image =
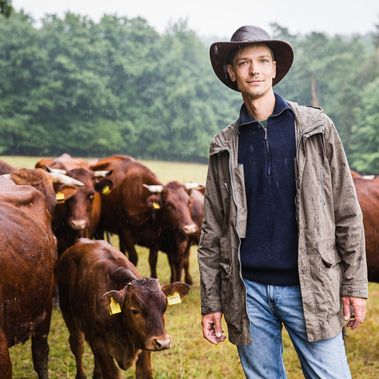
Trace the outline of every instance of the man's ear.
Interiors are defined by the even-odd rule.
[[[236,75],[235,77],[234,69],[232,65],[228,64],[227,67],[228,73],[230,78],[233,82],[236,81]]]
[[[273,80],[276,76],[276,61],[273,61]]]

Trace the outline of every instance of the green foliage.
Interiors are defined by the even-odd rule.
[[[11,4],[11,0],[0,0],[0,14],[2,14],[6,17],[9,17],[12,12],[13,9]]]
[[[355,110],[355,122],[353,126],[352,161],[357,170],[378,173],[379,171],[379,86],[379,77],[367,85],[362,91],[362,105]]]
[[[28,15],[14,12],[10,18],[0,24],[0,154],[57,155],[63,152],[85,156],[101,156],[117,153],[129,154],[141,158],[193,161],[206,161],[210,137],[237,117],[241,99],[238,93],[226,88],[214,75],[209,60],[208,45],[183,20],[169,25],[164,33],[159,33],[142,18],[131,18],[106,15],[98,22],[69,12],[62,18],[52,15],[46,16],[38,29]],[[373,144],[365,144],[363,134],[358,132],[361,116],[359,109],[369,106],[363,100],[363,89],[379,77],[378,62],[378,24],[370,36],[331,36],[321,33],[294,35],[278,24],[272,24],[274,37],[291,41],[295,50],[295,63],[288,75],[277,87],[277,91],[289,99],[323,107],[335,122],[348,153],[354,152],[350,159],[357,169],[378,171]],[[365,128],[374,128],[375,117],[365,117]],[[358,158],[358,150],[364,145],[364,154]],[[370,96],[378,96],[371,89]],[[377,97],[371,101],[379,102]]]

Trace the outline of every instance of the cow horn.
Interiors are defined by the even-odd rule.
[[[96,170],[98,171],[94,171],[95,178],[96,177],[104,177],[108,176],[111,172],[110,170]]]
[[[188,190],[197,189],[202,187],[202,185],[196,182],[186,182],[184,185],[187,191]]]
[[[49,174],[52,178],[54,183],[59,183],[67,185],[80,186],[84,186],[84,183],[80,182],[80,181],[66,175],[61,174],[57,173],[49,173]]]
[[[47,170],[49,173],[60,174],[64,175],[68,172],[66,170],[62,169],[53,168],[48,166],[46,166]]]
[[[142,185],[146,188],[151,192],[154,193],[158,193],[162,192],[163,188],[163,186],[161,185],[150,185],[144,184]]]

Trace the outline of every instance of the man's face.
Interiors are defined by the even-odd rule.
[[[247,96],[252,99],[256,99],[261,97],[268,93],[272,90],[272,82],[276,74],[276,63],[272,57],[271,51],[266,45],[251,45],[239,50],[234,57],[232,65],[228,65],[228,72],[232,81],[235,81],[243,96]]]

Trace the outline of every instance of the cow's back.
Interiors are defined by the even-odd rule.
[[[0,293],[2,308],[1,322],[10,346],[27,339],[30,335],[38,319],[48,309],[53,289],[53,269],[56,258],[56,251],[55,240],[51,230],[49,214],[46,209],[44,197],[40,192],[29,186],[18,186],[11,183],[2,182],[0,186],[0,266],[1,276]]]
[[[114,289],[118,289],[119,284],[112,280],[112,274],[117,268],[122,267],[129,270],[136,277],[140,277],[135,268],[122,253],[112,247],[104,241],[86,239],[82,238],[63,253],[58,262],[57,273],[59,285],[61,308],[70,309],[72,316],[80,329],[87,335],[92,335],[95,329],[100,327],[108,322],[109,318],[105,308],[101,302],[101,298],[106,292]]]
[[[361,177],[354,178],[354,182],[358,198],[362,210],[364,223],[366,248],[368,271],[368,278],[370,281],[379,282],[379,235],[378,231],[379,209],[379,178],[371,179],[365,179]]]

